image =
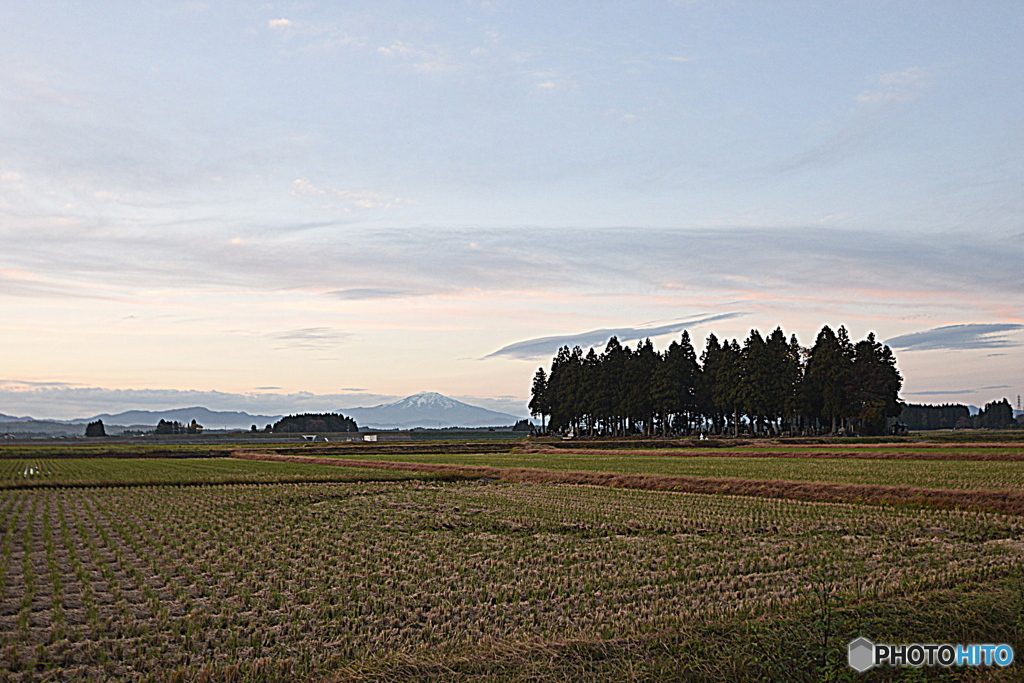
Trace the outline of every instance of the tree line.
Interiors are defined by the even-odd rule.
[[[359,432],[358,425],[354,419],[337,413],[322,413],[316,414],[306,413],[308,414],[290,415],[285,417],[274,423],[271,429],[274,433],[308,433]]]
[[[169,421],[160,419],[155,429],[155,434],[164,435],[202,434],[204,427],[194,419],[188,424],[184,424],[178,421]]]
[[[946,404],[939,406],[910,404],[904,405],[900,418],[908,429],[919,430],[952,429],[1015,429],[1024,427],[1024,417],[1014,419],[1013,409],[1007,398],[1001,400],[989,402],[977,414],[972,416],[968,407],[960,404]]]
[[[844,326],[835,331],[825,325],[810,348],[801,346],[794,334],[788,339],[779,326],[766,337],[753,328],[745,341],[722,339],[710,333],[699,359],[687,331],[660,353],[647,338],[632,349],[611,337],[602,353],[563,346],[553,358],[549,373],[540,368],[534,376],[529,407],[533,415],[541,418],[543,428],[562,433],[615,436],[638,435],[748,434],[761,435],[847,433],[882,434],[887,432],[888,418],[900,415],[898,396],[902,381],[893,352],[870,335],[854,344]]]

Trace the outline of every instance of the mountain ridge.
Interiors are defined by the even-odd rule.
[[[356,420],[360,427],[379,429],[443,428],[452,427],[486,427],[509,426],[523,418],[507,413],[494,411],[462,402],[435,392],[421,392],[393,402],[369,407],[361,406],[340,411]]]
[[[135,425],[156,425],[160,420],[187,423],[194,419],[208,429],[248,429],[254,423],[260,429],[279,420],[282,416],[254,415],[239,411],[214,411],[201,406],[194,406],[158,411],[134,410],[113,414],[105,413],[86,418],[80,418],[68,421],[69,424],[81,424],[101,420],[106,424]]]

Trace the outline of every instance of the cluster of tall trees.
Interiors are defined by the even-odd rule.
[[[810,348],[802,347],[794,334],[789,340],[779,327],[765,337],[755,328],[743,342],[709,336],[699,359],[687,331],[663,352],[656,351],[649,338],[632,349],[612,337],[603,351],[561,348],[553,359],[549,374],[541,367],[534,376],[530,408],[533,415],[549,419],[548,430],[591,435],[688,435],[697,433],[781,435],[849,431],[868,434],[886,433],[888,418],[900,415],[898,393],[903,383],[893,353],[872,335],[854,344],[844,326],[835,331],[825,325]]]
[[[972,418],[968,406],[957,404],[927,405],[923,404],[905,404],[900,415],[900,420],[909,430],[932,430],[966,428],[972,426]]]
[[[994,401],[986,404],[984,408],[977,415],[972,418],[971,427],[985,429],[1012,429],[1024,426],[1024,416],[1015,420],[1012,406],[1006,398],[999,401]]]
[[[990,402],[973,417],[968,406],[958,404],[928,405],[904,404],[899,420],[910,430],[962,429],[1012,429],[1024,427],[1024,418],[1015,419],[1013,409],[1008,399]]]
[[[358,432],[358,425],[354,419],[337,413],[325,413],[321,414],[309,414],[291,415],[283,418],[274,424],[272,428],[273,433],[295,433]]]
[[[161,435],[201,434],[204,428],[194,419],[187,425],[177,421],[168,421],[161,419],[156,426],[155,433]]]
[[[87,424],[85,432],[85,437],[106,437],[105,427],[101,419]]]

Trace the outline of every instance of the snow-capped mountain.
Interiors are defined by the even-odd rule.
[[[418,427],[429,428],[460,427],[483,427],[512,425],[520,418],[510,414],[493,411],[461,402],[434,392],[423,392],[405,398],[396,402],[369,407],[348,408],[337,411],[356,420],[360,427],[367,427],[381,429],[406,429]]]

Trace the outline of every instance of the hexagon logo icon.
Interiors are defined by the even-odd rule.
[[[869,640],[863,637],[860,637],[848,644],[848,660],[849,666],[858,672],[863,672],[871,668],[874,664],[874,644]]]

